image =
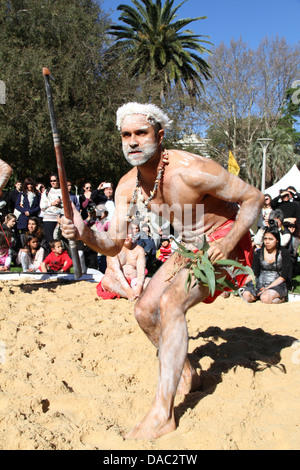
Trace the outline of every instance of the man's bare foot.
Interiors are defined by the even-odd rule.
[[[193,367],[188,363],[184,368],[181,376],[177,390],[177,393],[181,395],[186,395],[192,392],[200,389],[201,385],[201,378],[197,373]]]
[[[161,417],[159,412],[150,410],[149,412],[142,421],[138,423],[135,427],[124,436],[125,439],[134,439],[138,440],[145,439],[151,440],[152,439],[156,439],[162,436],[175,430],[176,426],[174,416],[164,421]]]

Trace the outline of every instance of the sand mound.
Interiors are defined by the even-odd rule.
[[[300,302],[270,306],[261,304],[247,305],[239,297],[220,298],[212,305],[199,305],[190,310],[187,317],[190,337],[189,350],[191,363],[203,373],[203,389],[184,398],[176,397],[176,431],[155,441],[124,441],[122,435],[132,427],[144,416],[154,397],[158,371],[156,352],[139,328],[133,316],[133,304],[125,300],[100,300],[96,294],[96,284],[88,282],[63,283],[24,280],[0,282],[0,449],[55,449],[146,450],[245,449],[300,449],[299,417],[300,413],[300,343],[295,342],[300,338]]]

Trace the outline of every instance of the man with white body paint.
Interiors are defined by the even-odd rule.
[[[245,263],[247,255],[241,244],[248,236],[250,227],[259,215],[264,201],[263,195],[257,190],[225,170],[212,160],[178,150],[163,151],[162,144],[165,130],[169,128],[171,123],[168,117],[156,106],[130,103],[120,108],[117,113],[117,124],[120,129],[124,156],[133,167],[120,181],[116,191],[116,210],[108,232],[104,235],[90,230],[83,222],[78,212],[74,209],[74,221],[63,219],[62,226],[64,237],[81,239],[94,250],[113,257],[120,252],[127,234],[128,223],[128,210],[136,198],[134,192],[140,192],[144,198],[148,209],[156,213],[163,210],[162,216],[169,219],[176,229],[187,207],[189,217],[188,228],[185,223],[181,230],[182,238],[191,243],[206,235],[210,245],[208,252],[211,261],[228,258],[235,259]],[[159,379],[155,398],[148,413],[126,437],[137,439],[150,439],[157,438],[175,429],[174,410],[174,400],[177,389],[184,394],[199,388],[200,378],[192,368],[187,358],[188,344],[188,334],[185,314],[190,307],[202,301],[211,301],[207,287],[199,284],[188,292],[184,289],[188,270],[183,268],[176,272],[176,253],[157,271],[135,305],[135,316],[141,328],[159,351]]]
[[[143,248],[132,241],[132,237],[128,236],[120,253],[113,257],[107,257],[107,268],[104,276],[101,281],[101,285],[104,291],[118,294],[120,296],[129,300],[134,300],[138,298],[149,281],[149,278],[146,278],[145,274],[146,266],[146,260],[144,250]]]

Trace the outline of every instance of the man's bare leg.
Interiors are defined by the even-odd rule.
[[[161,333],[159,343],[159,380],[155,397],[149,412],[143,420],[130,432],[124,437],[136,439],[154,439],[174,430],[176,427],[174,416],[174,402],[175,396],[179,382],[185,368],[185,372],[191,381],[191,366],[187,366],[188,334],[185,317],[186,311],[193,305],[205,298],[208,294],[207,288],[200,285],[193,289],[190,293],[186,293],[184,288],[187,271],[185,268],[177,274],[171,283],[165,290],[161,297],[159,305],[160,315],[160,329]],[[158,328],[153,329],[154,333],[152,340],[158,333]],[[148,335],[150,339],[151,334],[148,329]],[[150,283],[148,289],[152,288]],[[189,369],[190,374],[187,373]]]
[[[135,305],[135,316],[139,325],[144,332],[158,350],[161,334],[161,327],[159,307],[159,301],[165,289],[169,286],[171,274],[174,272],[174,262],[177,263],[174,254],[159,270],[151,280],[149,286],[142,294],[140,298]],[[191,365],[188,359],[186,359],[177,392],[184,395],[200,388],[201,382],[200,377]]]
[[[103,288],[105,291],[115,293],[119,295],[123,298],[128,298],[128,294],[127,293],[121,284],[118,280],[118,279],[111,275],[105,275],[102,279],[101,283]]]
[[[167,265],[169,261],[171,266],[171,258],[158,272],[155,280],[155,276],[145,292],[145,296],[138,302],[135,314],[140,325],[149,338],[155,345],[159,344],[159,379],[155,398],[148,413],[142,421],[124,437],[136,439],[154,439],[176,429],[174,414],[174,401],[176,392],[180,379],[190,385],[193,381],[193,375],[187,361],[188,341],[188,334],[185,316],[188,309],[205,299],[209,293],[207,287],[199,284],[188,293],[184,288],[188,269],[182,269],[165,288],[162,295],[160,291],[168,273]],[[141,313],[147,311],[147,304],[141,308],[142,302],[155,296],[159,297],[159,311],[154,309],[154,303],[149,302],[148,316]],[[237,259],[240,254],[237,248],[231,255],[231,259]],[[220,271],[218,277],[223,276],[225,272]],[[157,286],[158,291],[154,290]]]
[[[200,376],[189,362],[188,358],[186,358],[181,377],[178,385],[177,392],[178,394],[185,395],[200,389],[202,381]]]

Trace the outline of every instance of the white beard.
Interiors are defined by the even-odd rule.
[[[158,144],[156,143],[152,143],[154,144],[147,144],[142,147],[138,147],[134,149],[124,144],[122,145],[124,156],[128,163],[132,166],[140,166],[149,161],[156,153],[158,149]]]

